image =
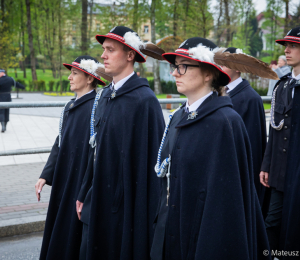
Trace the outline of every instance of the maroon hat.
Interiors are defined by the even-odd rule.
[[[198,37],[193,37],[183,42],[175,52],[162,54],[163,58],[172,64],[176,64],[175,63],[176,56],[180,56],[185,57],[189,59],[208,64],[216,68],[221,72],[219,78],[219,82],[221,86],[226,86],[231,80],[230,76],[225,72],[224,72],[222,68],[214,62],[214,58],[215,52],[220,49],[211,41],[204,38]]]
[[[101,80],[101,76],[105,79],[111,82],[112,81],[112,77],[111,77],[104,72],[104,65],[99,62],[94,58],[90,56],[86,55],[82,56],[80,56],[76,58],[72,64],[63,63],[63,64],[67,69],[71,70],[72,66],[73,67],[82,71],[89,75],[90,75],[98,80],[98,84],[101,85],[105,86],[106,84],[105,82]]]
[[[141,40],[137,33],[135,32],[131,29],[127,27],[123,26],[117,26],[112,29],[108,34],[104,35],[96,35],[96,38],[98,42],[102,45],[104,42],[106,38],[110,38],[120,42],[133,50],[137,53],[136,57],[136,61],[140,63],[144,63],[146,61],[144,57],[141,53],[141,49],[144,48],[145,45]]]
[[[284,45],[285,42],[290,42],[299,43],[300,45],[300,27],[296,27],[296,28],[291,29],[284,38],[285,39],[282,39],[276,40],[276,43],[283,45]]]

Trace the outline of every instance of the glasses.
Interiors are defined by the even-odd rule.
[[[171,70],[170,72],[171,74],[177,69],[178,74],[183,75],[186,73],[188,67],[199,67],[199,65],[182,64],[177,65],[173,64],[170,65]]]

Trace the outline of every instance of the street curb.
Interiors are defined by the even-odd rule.
[[[0,238],[3,237],[7,237],[11,236],[27,234],[29,233],[42,231],[44,230],[46,215],[40,215],[42,216],[28,217],[20,218],[16,219],[12,219],[3,221],[0,221]]]

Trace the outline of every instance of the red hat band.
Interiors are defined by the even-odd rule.
[[[290,36],[285,36],[284,39],[287,39],[300,41],[300,37]]]

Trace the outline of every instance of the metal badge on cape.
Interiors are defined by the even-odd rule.
[[[114,89],[113,92],[111,94],[111,99],[114,99],[116,96],[116,91]]]
[[[198,114],[196,111],[192,111],[194,112],[191,112],[188,116],[187,120],[191,119],[195,119]]]

